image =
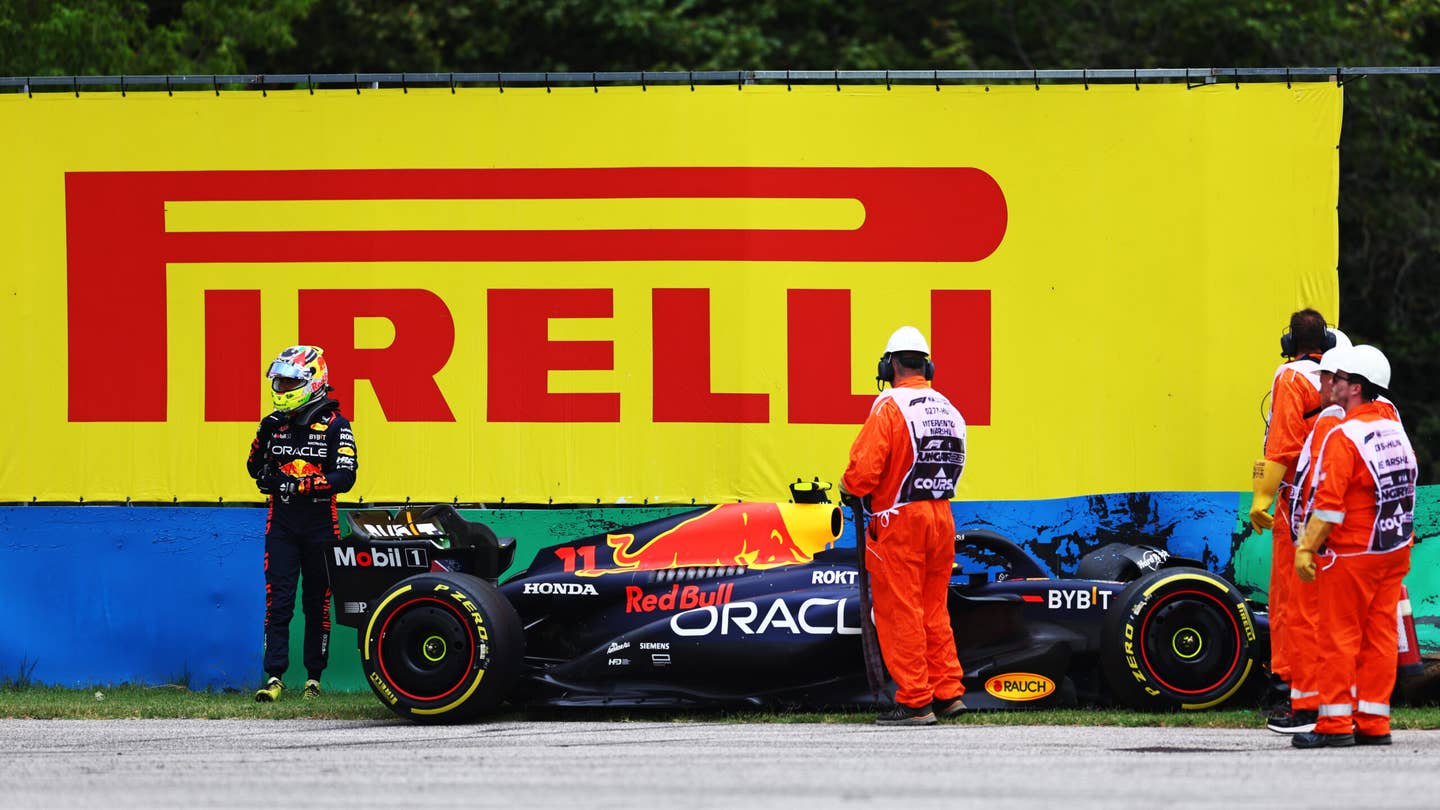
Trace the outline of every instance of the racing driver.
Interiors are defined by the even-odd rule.
[[[299,581],[303,581],[304,661],[308,679],[301,695],[307,699],[319,697],[321,675],[327,663],[330,628],[330,592],[324,556],[326,544],[340,537],[335,497],[353,488],[359,463],[350,423],[340,412],[338,402],[329,396],[328,369],[321,347],[300,345],[284,349],[270,365],[267,373],[274,411],[260,421],[247,461],[247,470],[261,492],[270,496],[266,528],[265,561],[266,599],[263,664],[268,681],[254,695],[258,702],[278,701],[284,689],[283,678],[289,666],[289,630]]]

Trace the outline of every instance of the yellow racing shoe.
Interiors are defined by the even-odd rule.
[[[284,690],[284,686],[281,680],[277,677],[270,677],[266,684],[255,693],[255,700],[258,702],[273,702],[278,701]]]
[[[306,700],[310,700],[319,698],[321,694],[320,682],[315,679],[308,679],[302,691],[302,698]]]

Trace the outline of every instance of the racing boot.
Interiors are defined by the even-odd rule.
[[[938,722],[934,713],[928,705],[923,707],[911,707],[902,704],[898,704],[891,709],[877,716],[875,724],[883,726],[912,726],[933,725]]]
[[[268,680],[264,686],[255,692],[255,700],[258,702],[274,702],[278,700],[284,691],[284,686],[280,678],[272,676]]]
[[[1267,720],[1283,717],[1292,713],[1291,700],[1291,689],[1288,683],[1271,674],[1265,689],[1261,696],[1260,707]]]
[[[302,698],[306,700],[311,700],[319,698],[321,693],[320,682],[316,679],[312,678],[307,680],[302,692]]]

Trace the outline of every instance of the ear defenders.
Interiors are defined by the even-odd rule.
[[[1280,337],[1282,356],[1286,358],[1294,358],[1297,354],[1294,337],[1288,328]],[[1337,344],[1337,339],[1333,331],[1327,328],[1322,339],[1322,352],[1335,348]]]
[[[884,383],[894,384],[895,378],[895,368],[892,353],[886,352],[880,359],[877,365],[877,389],[882,389]],[[934,380],[935,366],[927,356],[924,361],[923,372],[924,378],[928,381]]]

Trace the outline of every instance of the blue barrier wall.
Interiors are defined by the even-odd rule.
[[[0,625],[0,681],[26,677],[39,683],[72,686],[119,683],[184,683],[195,689],[252,688],[260,679],[264,591],[262,567],[265,510],[245,507],[0,506],[0,606],[7,621]],[[1234,493],[1144,493],[1077,497],[1050,501],[954,503],[958,527],[991,529],[1023,543],[1053,575],[1071,574],[1082,555],[1108,542],[1143,542],[1204,562],[1207,568],[1230,576],[1251,597],[1264,602],[1270,535],[1253,536],[1240,518],[1250,498]],[[594,508],[465,510],[467,517],[486,521],[500,534],[518,538],[517,561],[528,561],[538,549],[694,507],[598,507]],[[1417,546],[1409,583],[1423,649],[1440,650],[1440,578],[1433,575],[1440,542]],[[327,680],[333,689],[363,689],[353,630],[336,625]],[[1423,487],[1416,532],[1422,539],[1438,534],[1433,506],[1440,488]],[[292,637],[292,674],[299,673],[299,609]],[[854,545],[849,523],[840,545]]]
[[[265,510],[254,508],[28,506],[0,508],[0,600],[6,620],[0,627],[0,678],[28,676],[41,683],[74,686],[116,683],[186,683],[198,689],[251,685],[259,675],[264,604],[263,545]]]

